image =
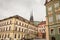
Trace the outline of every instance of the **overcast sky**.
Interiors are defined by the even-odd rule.
[[[45,5],[44,7],[45,0],[0,0],[0,19],[2,19],[10,16],[17,15],[24,17],[24,18],[29,20],[31,12],[33,11],[34,20],[36,21],[40,21],[45,20],[45,16],[46,12]]]

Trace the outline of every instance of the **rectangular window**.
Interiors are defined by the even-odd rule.
[[[18,25],[18,21],[17,22],[16,20],[15,25]]]
[[[23,33],[23,28],[22,31]]]
[[[19,26],[21,26],[21,22],[19,22]]]
[[[7,26],[9,24],[8,20],[7,22]]]
[[[5,33],[5,37],[6,39],[6,35]]]
[[[20,33],[20,29],[19,27],[19,31]]]
[[[52,10],[52,6],[48,7],[48,12],[51,12]]]
[[[9,32],[11,29],[11,25],[9,28]]]
[[[52,34],[54,30],[52,28],[51,30],[51,34]]]
[[[20,34],[19,33],[18,38],[20,38]]]
[[[15,33],[14,38],[16,38],[16,34]]]
[[[4,35],[4,33],[2,36],[3,39]]]
[[[56,20],[59,21],[60,19],[60,14],[56,15]]]
[[[16,26],[14,30],[17,31],[17,27]]]
[[[58,30],[60,34],[60,27]]]
[[[10,35],[8,33],[8,39]]]
[[[10,24],[12,24],[12,21],[10,19]]]
[[[6,32],[8,29],[8,27],[6,27]]]
[[[24,26],[23,22],[21,26],[23,27]]]
[[[54,29],[51,29],[50,32],[52,34],[54,34]]]
[[[53,22],[53,16],[52,16],[50,17],[49,18],[49,22]]]
[[[0,37],[1,39],[1,34]]]
[[[55,8],[59,8],[59,2],[58,2],[54,4]]]

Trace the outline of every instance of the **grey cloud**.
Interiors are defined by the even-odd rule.
[[[34,17],[36,21],[36,18],[37,18],[42,15],[39,15],[40,13],[44,13],[43,11],[40,12],[35,12],[40,10],[42,10],[42,8],[40,9],[39,8],[37,9],[38,5],[40,8],[41,4],[43,5],[44,3],[43,3],[43,0],[41,0],[41,3],[40,0],[0,0],[0,18],[5,18],[5,17],[13,16],[13,15],[16,15],[16,14],[24,17],[24,18],[29,19],[29,17],[28,16],[30,16],[30,13],[32,9],[37,11],[34,11]],[[40,18],[38,20],[40,19]],[[42,4],[43,3],[43,4]],[[37,10],[36,9],[37,9]],[[44,9],[43,9],[44,10]]]

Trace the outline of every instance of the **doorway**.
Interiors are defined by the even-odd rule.
[[[52,37],[51,40],[56,40],[55,37]]]

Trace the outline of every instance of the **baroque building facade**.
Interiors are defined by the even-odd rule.
[[[37,33],[37,27],[31,22],[25,19],[24,18],[17,15],[14,16],[0,20],[0,40],[20,40],[24,38],[31,38],[29,39],[34,38],[35,38]]]
[[[41,38],[46,38],[46,27],[45,29],[46,25],[46,21],[43,21],[39,23],[38,26],[38,37]]]
[[[45,4],[46,8],[46,39],[49,40],[60,40],[60,0],[46,0]]]

